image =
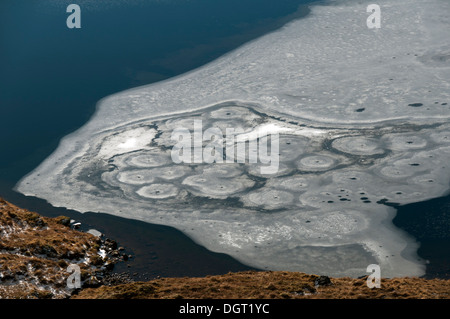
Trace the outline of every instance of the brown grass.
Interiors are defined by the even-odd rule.
[[[366,279],[342,278],[331,278],[331,285],[323,286],[315,286],[315,281],[319,276],[293,272],[261,272],[249,271],[216,276],[210,276],[199,278],[167,278],[159,279],[148,282],[139,282],[109,287],[104,286],[94,289],[85,289],[72,298],[83,299],[175,299],[181,298],[194,299],[361,299],[405,299],[409,298],[420,299],[450,299],[450,281],[437,279],[429,280],[418,278],[404,278],[382,279],[380,288],[367,288]]]
[[[89,278],[99,269],[95,267],[104,264],[98,254],[101,243],[100,239],[90,234],[74,230],[67,226],[68,217],[47,218],[26,210],[0,199],[0,298],[67,298],[71,292],[67,288],[67,279],[70,274],[66,271],[69,264],[74,263],[80,266],[82,279]],[[87,258],[92,258],[90,262],[83,263]]]
[[[0,199],[0,251],[10,252],[15,251],[27,256],[40,255],[44,255],[50,258],[57,258],[77,259],[81,258],[87,254],[95,255],[100,245],[100,241],[97,237],[71,229],[61,224],[63,217],[53,218],[42,217],[36,213],[21,209],[5,201]]]

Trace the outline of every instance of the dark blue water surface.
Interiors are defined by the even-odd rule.
[[[81,14],[81,29],[68,29],[66,7],[77,0],[0,0],[0,196],[19,206],[33,210],[47,216],[67,215],[82,222],[85,228],[93,227],[115,239],[135,256],[126,266],[119,264],[118,269],[138,273],[143,280],[145,276],[191,276],[249,269],[228,256],[212,253],[197,245],[181,233],[171,228],[118,218],[107,214],[85,214],[53,207],[42,200],[21,195],[12,190],[15,184],[54,151],[62,137],[82,126],[94,112],[97,101],[106,96],[126,89],[162,80],[196,68],[255,38],[280,27],[292,19],[307,15],[307,5],[312,0],[164,0],[160,1],[80,0]]]

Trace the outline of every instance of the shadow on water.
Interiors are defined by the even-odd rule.
[[[443,197],[396,207],[397,211],[396,217],[393,220],[394,225],[412,235],[420,244],[417,254],[423,259],[427,261],[425,278],[441,278],[450,279],[450,194]]]

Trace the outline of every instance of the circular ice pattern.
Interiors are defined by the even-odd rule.
[[[336,165],[336,163],[335,159],[325,155],[310,155],[302,158],[297,162],[297,166],[299,170],[306,171],[313,171],[311,172],[328,170]]]
[[[380,146],[379,140],[373,138],[361,136],[351,136],[349,137],[345,137],[336,139],[332,142],[332,146],[336,149],[342,152],[351,154],[356,155],[363,155],[368,156],[372,155],[383,154],[384,150]]]
[[[153,199],[164,199],[177,196],[178,192],[178,188],[175,185],[171,184],[153,184],[151,185],[145,186],[139,189],[136,193],[141,196],[146,198]]]

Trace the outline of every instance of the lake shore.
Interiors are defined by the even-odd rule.
[[[48,218],[18,207],[0,199],[0,229],[2,233],[2,248],[0,254],[0,297],[10,299],[61,299],[65,298],[88,299],[178,299],[182,298],[197,299],[245,299],[250,298],[273,299],[420,299],[450,299],[450,280],[417,278],[381,278],[381,288],[367,288],[367,277],[357,278],[332,278],[325,275],[278,271],[260,271],[254,270],[230,272],[226,274],[202,276],[157,278],[146,281],[135,280],[129,274],[113,272],[116,266],[124,266],[136,257],[123,252],[127,249],[118,246],[116,241],[103,236],[99,237],[76,229],[77,225],[66,216]],[[81,267],[81,289],[71,289],[66,286],[68,276],[67,267],[74,262]]]
[[[381,279],[381,288],[369,288],[366,283],[367,277],[357,279],[348,277],[342,278],[334,278],[297,272],[269,271],[250,271],[246,272],[232,273],[224,275],[195,278],[188,277],[182,278],[163,278],[146,282],[138,282],[112,286],[104,286],[92,289],[87,288],[71,298],[78,299],[450,299],[450,280],[434,279],[429,280],[421,278],[401,278]]]

